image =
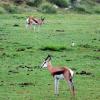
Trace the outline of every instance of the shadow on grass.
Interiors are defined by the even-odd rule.
[[[53,46],[45,46],[41,48],[40,49],[40,50],[45,51],[59,51],[57,52],[66,51],[71,51],[72,49],[71,48],[67,48],[67,47],[60,45],[61,46],[54,45],[56,46],[51,45]]]

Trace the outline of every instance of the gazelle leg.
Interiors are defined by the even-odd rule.
[[[66,72],[64,75],[65,80],[67,81],[71,92],[74,97],[75,95],[74,85],[72,79],[73,78],[71,78],[69,73]]]
[[[25,24],[26,28],[27,29],[29,25],[27,24]]]
[[[70,88],[70,90],[73,95],[74,96],[75,96],[75,92],[74,85],[72,79],[70,79],[69,81],[68,79],[68,84]]]
[[[30,23],[28,26],[31,30],[32,26]]]
[[[34,24],[34,33],[36,28]]]
[[[55,82],[55,95],[58,95],[59,93],[59,78],[58,80],[55,76],[54,84]]]

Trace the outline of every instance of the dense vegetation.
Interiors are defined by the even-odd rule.
[[[88,14],[95,13],[100,14],[100,0],[0,0],[0,13],[17,13],[30,12],[28,11],[32,12],[35,11],[33,10],[38,11],[46,13],[56,13],[60,11],[63,12],[61,11],[71,12],[86,13],[90,13]]]

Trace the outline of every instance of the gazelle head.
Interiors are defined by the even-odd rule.
[[[51,59],[51,56],[49,54],[45,59],[41,65],[41,68],[47,68],[48,64],[48,63]]]

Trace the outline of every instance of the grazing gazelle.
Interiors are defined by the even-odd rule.
[[[43,23],[45,18],[44,17],[42,18],[41,16],[41,19],[36,18],[31,16],[29,16],[26,20],[26,27],[29,27],[27,26],[32,27],[33,24],[34,27],[34,32],[35,30],[36,25],[37,26],[41,26]]]
[[[68,84],[70,88],[70,90],[73,96],[75,95],[75,93],[73,81],[73,77],[74,73],[70,68],[64,67],[61,68],[57,67],[53,67],[51,63],[51,57],[49,54],[44,61],[41,66],[42,68],[46,68],[47,66],[47,68],[51,74],[54,78],[55,88],[55,94],[58,95],[59,93],[59,89],[58,91],[59,85],[59,80],[62,79],[63,79],[68,82]]]

